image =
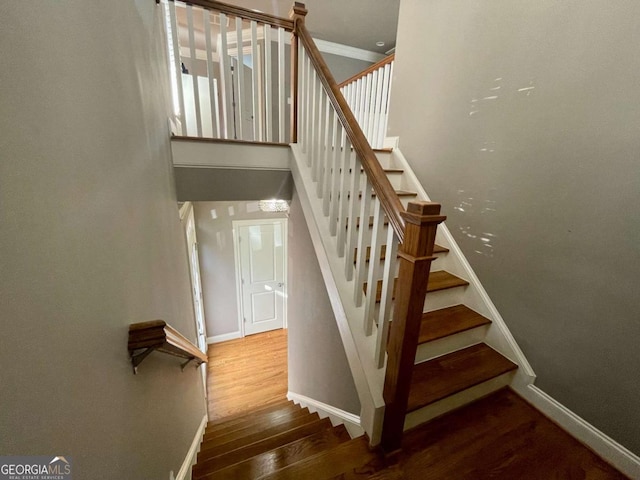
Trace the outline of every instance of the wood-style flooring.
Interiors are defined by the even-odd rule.
[[[234,340],[210,345],[208,349],[208,408],[210,421],[251,411],[262,406],[281,401],[286,397],[288,381],[287,364],[287,330],[281,329]]]
[[[406,432],[402,451],[389,459],[377,451],[370,451],[365,437],[350,440],[343,426],[332,427],[330,422],[286,401],[287,383],[287,330],[277,330],[209,346],[208,383],[210,420],[193,473],[196,480],[219,478],[317,479],[438,480],[480,480],[485,479],[530,480],[622,480],[627,478],[565,432],[509,389],[504,389]]]

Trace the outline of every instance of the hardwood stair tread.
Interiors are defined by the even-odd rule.
[[[434,247],[434,253],[445,253],[449,251],[447,248],[440,246],[436,244]],[[386,245],[382,245],[381,250],[380,261],[384,261],[386,258]],[[368,245],[366,253],[366,262],[370,262],[371,252],[371,247]],[[357,261],[357,253],[359,249],[355,248],[354,253],[354,265]]]
[[[469,285],[469,282],[446,271],[434,271],[430,273],[427,288],[427,293]],[[376,298],[376,302],[380,303],[382,290],[382,280],[377,281]],[[393,299],[395,299],[395,294],[397,283],[397,277],[394,281],[393,294]],[[367,284],[366,281],[363,286],[364,291],[366,292]]]
[[[418,342],[420,344],[425,343],[491,323],[489,319],[472,310],[464,305],[457,305],[445,308],[429,312],[423,313],[422,318]]]
[[[327,450],[272,473],[260,477],[261,480],[281,480],[322,479],[332,478],[361,467],[369,463],[380,463],[382,460],[376,452],[370,450],[364,437],[359,437]]]
[[[480,343],[455,352],[450,353],[422,363],[416,364],[413,371],[407,410],[409,412],[413,411],[513,370],[517,369],[517,365],[484,343]]]
[[[291,402],[284,405],[258,412],[253,413],[249,419],[246,414],[245,414],[227,422],[208,427],[205,430],[204,435],[205,439],[213,434],[219,435],[218,434],[243,428],[254,423],[267,419],[276,418],[287,413],[296,411],[300,409],[300,407]]]
[[[198,454],[198,460],[217,456],[230,451],[241,448],[260,441],[272,436],[277,435],[291,429],[307,424],[312,423],[319,419],[318,415],[314,413],[291,419],[266,428],[251,432],[246,435],[221,444],[205,442],[201,443],[201,450]]]
[[[333,428],[321,430],[310,435],[300,438],[271,450],[253,456],[245,460],[215,471],[211,471],[206,475],[194,477],[194,480],[209,480],[215,478],[232,478],[243,479],[256,478],[270,474],[304,459],[318,454],[324,451],[351,440],[347,431],[343,424]]]
[[[270,416],[259,418],[241,425],[237,428],[233,428],[229,430],[224,430],[220,432],[215,432],[205,433],[203,440],[203,445],[209,446],[220,445],[227,443],[236,439],[243,438],[259,431],[309,415],[307,408],[303,409],[299,408],[286,411],[275,412]]]
[[[211,471],[224,468],[246,460],[254,456],[274,449],[318,432],[332,428],[329,418],[317,419],[312,422],[271,435],[247,445],[235,449],[227,452],[202,458],[198,454],[198,461],[193,469],[194,475],[203,475]]]
[[[205,432],[211,428],[221,425],[225,424],[229,424],[233,422],[246,420],[246,412],[241,412],[214,420],[208,422],[206,427]],[[288,405],[295,405],[293,402],[285,399],[265,405],[261,407],[252,410],[252,415],[260,414],[266,412],[281,408]]]

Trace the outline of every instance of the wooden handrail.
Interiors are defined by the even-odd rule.
[[[293,31],[294,27],[294,23],[291,19],[284,18],[261,12],[257,12],[253,10],[212,0],[183,0],[188,5],[195,5],[210,10],[239,17],[247,20],[251,20],[270,25],[283,28],[288,31]]]
[[[401,214],[405,209],[385,173],[353,114],[328,67],[306,27],[303,15],[294,15],[295,33],[303,44],[316,71],[328,97],[332,104],[356,153],[360,159],[363,167],[384,210],[392,227],[399,238],[401,244],[404,240],[405,222]],[[303,8],[303,4],[295,3]]]
[[[425,202],[410,202],[406,212],[401,213],[406,221],[405,240],[399,253],[400,261],[399,274],[397,284],[393,319],[391,323],[387,348],[388,355],[383,394],[385,409],[381,442],[382,447],[388,454],[400,449],[411,381],[431,264],[434,259],[433,252],[437,225],[447,218],[440,215],[441,204]]]
[[[338,87],[341,88],[348,84],[353,82],[379,69],[392,62],[395,58],[395,54],[391,54],[374,64],[370,66],[364,70],[358,73],[339,84]]]
[[[128,348],[133,367],[134,373],[137,373],[137,367],[149,354],[155,350],[188,359],[182,366],[183,369],[190,361],[194,361],[199,365],[207,362],[207,355],[204,353],[185,337],[162,320],[154,320],[156,321],[143,322],[129,325],[129,329]]]

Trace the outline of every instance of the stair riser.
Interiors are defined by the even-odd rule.
[[[483,341],[489,329],[489,325],[483,325],[478,327],[439,339],[435,340],[419,345],[416,355],[416,363],[420,363],[479,343]]]
[[[450,396],[407,414],[405,418],[404,431],[410,429],[448,412],[481,398],[510,384],[516,373],[512,371],[496,377]]]

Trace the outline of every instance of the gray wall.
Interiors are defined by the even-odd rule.
[[[271,213],[259,211],[257,201],[235,201],[231,202],[194,202],[194,209],[203,295],[207,332],[208,337],[238,332],[238,317],[235,263],[233,239],[232,221],[237,220],[280,218],[286,218],[286,213]]]
[[[604,1],[451,0],[402,0],[389,132],[400,137],[400,146],[434,201],[442,202],[447,223],[538,375],[537,386],[631,450],[640,453],[640,396],[638,340],[640,336],[640,218],[636,212],[640,199],[640,109],[640,57],[637,53],[639,2],[634,0]]]
[[[167,83],[161,12],[153,1],[117,2],[90,2],[71,0],[64,2],[0,2],[0,63],[4,66],[0,71],[0,272],[0,365],[0,451],[4,455],[65,455],[73,458],[75,479],[169,479],[169,470],[178,471],[205,412],[200,376],[194,367],[181,372],[178,359],[156,353],[147,358],[134,377],[127,353],[128,324],[162,318],[193,340],[195,331],[184,236],[180,225],[173,187],[166,102]]]
[[[336,322],[311,240],[299,199],[294,191],[289,220],[289,275],[288,306],[289,332],[288,340],[289,376],[289,390],[358,415],[360,411],[360,404]]]
[[[361,72],[374,63],[372,62],[365,61],[327,53],[322,53],[322,55],[336,81],[338,84]]]

